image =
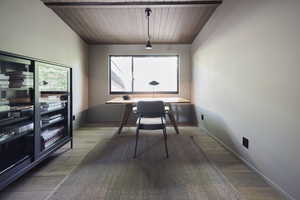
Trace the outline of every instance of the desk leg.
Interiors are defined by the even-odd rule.
[[[118,134],[120,134],[124,125],[126,125],[132,111],[132,104],[125,104],[125,108],[123,114],[122,120],[120,126],[118,130]]]
[[[169,116],[171,122],[174,127],[177,134],[179,134],[179,132],[176,120],[175,119],[173,110],[171,104],[168,104],[169,108],[168,116]]]

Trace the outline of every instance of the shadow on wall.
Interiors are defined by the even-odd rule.
[[[198,126],[205,129],[211,134],[221,140],[225,144],[234,150],[234,151],[239,152],[239,148],[237,145],[240,141],[232,136],[234,136],[234,135],[232,131],[228,126],[223,118],[216,113],[213,112],[202,108],[196,107],[196,112],[198,116]],[[203,115],[203,118],[201,118],[201,115]]]
[[[73,129],[77,129],[78,128],[82,125],[86,123],[88,114],[88,110],[87,109],[81,112],[76,114],[75,116],[75,120],[73,120]]]
[[[125,108],[124,105],[112,104],[99,104],[88,109],[87,111],[86,118],[86,122],[89,123],[95,123],[116,122],[120,122],[122,118],[123,112]],[[193,104],[173,104],[172,107],[176,119],[178,123],[190,125],[196,125],[196,121],[197,122]],[[133,124],[135,123],[137,117],[133,114],[131,114],[130,118],[128,122],[128,123]]]

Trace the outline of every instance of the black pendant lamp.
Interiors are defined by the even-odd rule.
[[[148,27],[147,25],[148,29],[148,39],[146,44],[145,49],[150,50],[152,49],[152,46],[150,41],[150,37],[149,24],[149,18],[152,11],[150,8],[146,8],[145,11],[147,19]]]

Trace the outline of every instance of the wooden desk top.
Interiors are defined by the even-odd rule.
[[[144,98],[140,97],[130,97],[130,99],[129,100],[125,100],[121,97],[118,97],[114,98],[112,100],[106,101],[106,104],[135,104],[139,101],[162,101],[166,103],[190,103],[190,100],[184,98],[178,97],[165,97],[167,98],[161,97],[153,97],[155,98],[147,97]]]

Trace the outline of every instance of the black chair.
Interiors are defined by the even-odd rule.
[[[134,158],[136,158],[137,149],[139,136],[139,131],[140,129],[149,130],[157,130],[162,129],[163,131],[165,147],[166,155],[167,159],[168,157],[167,136],[166,128],[165,107],[163,102],[161,101],[141,101],[137,103],[137,107],[136,112],[138,116],[137,122],[136,137],[136,143],[135,147]]]

